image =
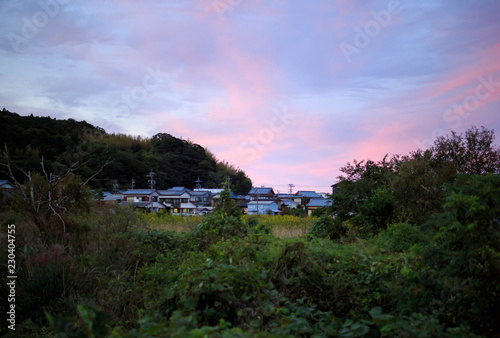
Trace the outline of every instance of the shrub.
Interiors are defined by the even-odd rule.
[[[385,229],[391,222],[394,216],[396,204],[396,200],[392,191],[385,189],[378,188],[371,192],[371,196],[365,202],[360,205],[358,218],[360,222],[360,226],[365,234],[376,234],[381,230]]]
[[[422,243],[425,237],[424,233],[421,231],[420,227],[411,225],[407,223],[397,223],[389,226],[386,230],[379,233],[378,237],[381,241],[380,245],[385,248],[391,251],[397,252],[401,252],[409,249],[414,245],[418,243]]]
[[[330,216],[323,215],[318,219],[314,221],[310,229],[309,233],[314,236],[321,238],[327,238],[333,240],[339,239],[347,234],[347,229],[342,223],[339,219],[335,219]]]
[[[500,177],[496,175],[476,175],[468,176],[464,175],[458,177],[454,185],[447,187],[447,195],[443,213],[433,218],[426,226],[435,230],[434,244],[423,249],[422,253],[428,266],[432,267],[433,277],[443,290],[447,290],[443,302],[449,315],[443,317],[446,321],[453,322],[468,321],[473,328],[480,330],[484,334],[489,335],[494,331],[499,332],[500,300]]]

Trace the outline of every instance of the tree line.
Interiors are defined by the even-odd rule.
[[[175,186],[184,186],[191,189],[195,187],[198,178],[204,188],[220,188],[226,180],[230,178],[232,191],[238,194],[245,194],[252,188],[252,183],[244,171],[224,161],[219,160],[206,148],[192,142],[175,137],[167,133],[159,133],[150,138],[120,134],[110,134],[103,129],[83,121],[77,121],[73,119],[61,120],[49,117],[23,116],[8,111],[4,108],[0,113],[0,143],[2,150],[6,148],[13,163],[27,172],[41,172],[40,164],[43,160],[45,169],[55,176],[62,175],[70,168],[74,168],[74,173],[84,178],[90,177],[99,171],[89,182],[89,186],[94,189],[112,190],[115,179],[122,190],[129,189],[134,178],[136,188],[149,188],[147,173],[152,169],[157,173],[155,177],[157,189],[165,189]],[[22,173],[15,171],[16,178],[22,180]],[[0,173],[0,178],[9,179],[6,173]],[[108,164],[100,170],[104,163]]]

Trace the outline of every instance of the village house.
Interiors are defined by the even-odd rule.
[[[306,207],[308,215],[311,216],[313,211],[315,210],[329,206],[333,203],[332,202],[330,199],[320,198],[313,198],[315,199],[311,199],[307,204]]]
[[[130,203],[145,202],[156,201],[158,196],[157,192],[155,190],[147,189],[130,189],[124,192],[123,193],[123,202]]]
[[[158,201],[163,204],[166,208],[170,210],[172,214],[189,215],[196,214],[197,205],[192,201],[192,191],[184,187],[177,186],[167,190],[158,190]]]
[[[123,200],[120,204],[128,204],[132,205],[137,208],[144,209],[156,210],[157,211],[161,209],[165,209],[164,205],[158,202],[158,193],[156,190],[146,189],[129,189],[123,193]]]
[[[0,202],[4,203],[14,194],[15,186],[7,180],[0,180]]]
[[[298,197],[296,195],[292,194],[276,194],[274,198],[280,202],[280,207],[286,206],[291,209],[296,208],[298,207],[300,203],[296,201],[297,199],[300,201],[301,198],[296,198]]]
[[[250,200],[254,201],[257,200],[270,200],[274,199],[275,194],[272,188],[270,187],[259,187],[255,188],[255,187],[249,191],[248,195],[250,196]]]
[[[262,214],[266,214],[275,215],[280,213],[281,211],[279,210],[278,203],[274,201],[270,200],[267,201],[263,200],[254,200],[256,201],[252,201],[248,202],[248,207],[247,212],[249,215]]]

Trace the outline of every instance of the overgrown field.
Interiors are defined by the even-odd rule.
[[[249,219],[254,218],[262,225],[270,228],[272,233],[275,237],[282,238],[300,237],[307,235],[307,231],[318,217],[299,217],[288,215],[275,217],[267,215],[242,215],[243,221],[248,222]],[[166,213],[144,213],[142,217],[143,228],[154,230],[161,230],[181,232],[190,232],[196,229],[197,225],[203,222],[204,216],[183,216],[173,215]]]
[[[286,219],[262,217],[242,217],[235,212],[222,208],[203,218],[179,218],[171,216],[144,215],[126,207],[95,207],[89,212],[73,214],[74,232],[45,237],[24,217],[4,212],[3,235],[8,224],[16,224],[18,235],[17,329],[14,335],[2,327],[2,335],[75,336],[149,337],[154,336],[192,337],[207,336],[395,336],[498,336],[499,300],[499,245],[489,240],[498,239],[490,226],[483,227],[484,215],[499,219],[492,201],[500,191],[500,181],[496,178],[486,183],[493,188],[475,199],[451,192],[446,210],[419,228],[402,222],[394,224],[374,236],[359,239],[355,228],[336,229],[330,218],[308,219]],[[309,233],[306,237],[278,238],[271,233],[280,226],[284,229],[304,227]],[[186,231],[160,230],[162,224],[186,225]],[[6,281],[2,280],[2,305],[6,305]],[[326,230],[334,229],[340,236],[320,235]],[[6,266],[2,264],[2,276],[6,276]],[[2,262],[7,261],[3,249]]]
[[[437,138],[434,148],[378,161],[355,161],[341,168],[340,182],[335,186],[331,207],[316,211],[317,218],[243,216],[226,189],[212,213],[202,218],[173,216],[166,214],[145,214],[126,206],[96,206],[81,179],[71,172],[55,181],[41,173],[23,174],[26,178],[1,213],[0,262],[0,302],[4,316],[11,303],[7,276],[12,274],[8,269],[7,230],[15,224],[16,332],[9,330],[4,319],[0,328],[1,336],[78,337],[362,337],[500,337],[500,149],[492,145],[493,131],[473,128],[464,134]]]

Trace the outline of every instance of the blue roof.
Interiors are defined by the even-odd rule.
[[[181,187],[176,187],[166,190],[158,190],[158,194],[161,195],[179,196],[185,193],[186,192],[190,192],[187,188]]]
[[[298,190],[297,195],[304,197],[311,198],[318,198],[322,196],[318,195],[315,191],[299,191]]]
[[[123,195],[150,195],[155,190],[147,189],[130,189],[124,192],[123,191]]]
[[[331,205],[332,201],[329,199],[319,198],[315,198],[317,199],[311,199],[311,201],[305,206],[310,207],[325,207]]]
[[[275,195],[276,198],[297,198],[297,195],[284,193],[280,193]]]
[[[274,194],[274,193],[271,187],[259,187],[257,188],[252,188],[249,192],[248,194],[250,195],[265,194],[263,195],[268,194],[271,192]]]

